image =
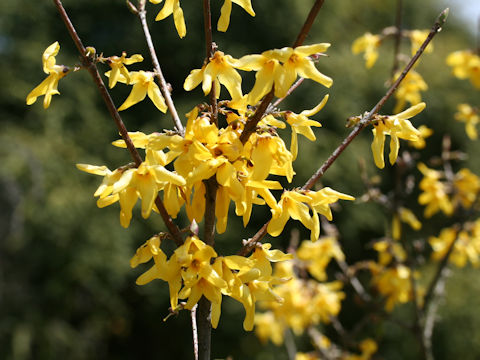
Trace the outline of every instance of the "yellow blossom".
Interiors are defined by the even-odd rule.
[[[38,97],[44,95],[44,100],[43,105],[45,109],[49,107],[53,95],[60,94],[57,89],[59,80],[68,74],[69,68],[63,65],[57,65],[55,57],[59,52],[60,46],[58,42],[56,42],[47,47],[42,56],[43,70],[49,76],[45,79],[27,95],[26,101],[27,105],[31,105],[36,102]]]
[[[185,37],[186,33],[186,27],[182,8],[180,6],[180,0],[165,0],[165,4],[156,17],[155,20],[158,21],[162,20],[173,14],[174,22],[177,32],[180,38]],[[164,0],[150,0],[150,2],[154,4],[159,4]]]
[[[480,190],[480,178],[465,167],[455,174],[455,177],[453,183],[455,189],[453,201],[455,203],[459,203],[466,208],[470,208],[474,203],[477,199],[478,194]]]
[[[318,71],[313,62],[310,56],[319,53],[323,53],[330,47],[330,43],[321,43],[311,45],[301,46],[294,48],[287,47],[280,49],[271,50],[266,52],[266,56],[275,58],[283,64],[281,68],[276,75],[275,86],[275,96],[280,98],[284,97],[298,76],[308,79],[311,79],[327,87],[331,86],[333,82],[331,78]]]
[[[407,303],[412,297],[412,290],[410,277],[411,275],[411,270],[406,266],[398,264],[393,267],[382,270],[379,273],[375,274],[372,280],[379,292],[387,298],[386,300],[385,309],[390,312],[397,303]]]
[[[310,120],[309,117],[314,115],[320,111],[325,105],[328,99],[328,95],[325,95],[321,102],[314,108],[310,110],[305,110],[298,114],[292,113],[294,112],[287,111],[285,115],[287,123],[291,126],[292,130],[290,150],[294,159],[296,159],[298,151],[298,145],[297,134],[301,134],[311,141],[315,141],[316,139],[315,135],[312,130],[310,126],[321,127],[320,123],[316,121]]]
[[[271,209],[272,213],[272,218],[269,223],[267,229],[268,233],[273,236],[277,236],[281,234],[286,223],[290,217],[301,222],[305,227],[311,230],[311,240],[315,241],[319,238],[320,227],[318,213],[326,216],[328,220],[333,219],[329,205],[341,199],[348,200],[354,200],[354,198],[348,195],[340,193],[328,187],[318,191],[305,190],[295,191],[285,191],[282,195],[277,208]],[[310,207],[313,213],[310,216]]]
[[[407,102],[411,105],[417,105],[422,101],[420,91],[425,91],[428,89],[428,85],[425,82],[420,74],[412,70],[405,76],[405,77],[399,86],[395,94],[397,102],[393,112],[398,112],[403,110]],[[394,75],[394,81],[400,76],[400,72]]]
[[[110,65],[111,69],[109,80],[109,87],[113,88],[119,80],[121,74],[125,79],[127,84],[131,83],[130,82],[130,75],[125,65],[129,65],[134,63],[143,61],[143,57],[139,54],[136,54],[128,58],[126,56],[126,52],[123,52],[121,57],[116,56],[112,56],[106,59],[106,62]]]
[[[123,104],[118,109],[120,112],[144,100],[147,95],[158,109],[164,113],[168,110],[164,99],[158,86],[155,82],[155,76],[153,72],[138,71],[138,72],[130,72],[130,81],[128,82],[126,78],[121,74],[117,74],[118,78],[117,81],[128,84],[134,84],[131,92]],[[111,77],[113,73],[113,70],[106,73],[105,76]]]
[[[371,147],[376,166],[381,169],[384,168],[384,149],[385,135],[390,135],[390,153],[389,158],[390,164],[394,164],[397,158],[400,145],[399,144],[399,139],[403,139],[411,141],[417,141],[419,137],[419,132],[411,123],[408,119],[420,113],[426,107],[425,103],[420,103],[398,114],[389,116],[382,116],[380,120],[374,122],[374,129],[372,130],[374,137]]]
[[[345,257],[335,237],[321,237],[317,242],[306,241],[308,240],[302,242],[297,252],[297,257],[304,262],[310,274],[319,281],[325,281],[327,278],[326,269],[331,260],[334,258],[340,261],[344,261]]]
[[[202,88],[206,96],[210,91],[213,84],[215,87],[217,99],[220,94],[220,84],[224,85],[230,94],[231,98],[235,101],[241,99],[243,95],[242,94],[241,84],[242,80],[240,75],[235,69],[236,63],[236,59],[229,55],[225,55],[222,51],[216,51],[210,61],[200,69],[195,69],[190,72],[184,83],[184,89],[190,91],[196,87],[202,82]]]
[[[455,120],[465,122],[465,129],[468,136],[471,140],[476,140],[478,137],[476,126],[480,121],[480,116],[477,109],[472,107],[468,104],[459,104],[457,107],[457,113],[455,113]]]
[[[355,55],[364,51],[364,58],[366,61],[366,68],[372,68],[379,56],[378,51],[378,47],[380,46],[381,40],[380,35],[373,35],[368,32],[362,36],[354,41],[352,45],[352,51]]]
[[[424,176],[420,182],[419,187],[423,192],[419,195],[418,200],[419,204],[423,205],[427,205],[424,211],[424,215],[427,219],[432,216],[437,212],[441,210],[448,216],[452,215],[453,211],[453,205],[448,197],[448,189],[446,183],[439,181],[442,177],[442,172],[428,168],[424,163],[419,163],[418,168]]]
[[[470,79],[471,83],[477,88],[480,88],[480,56],[471,51],[457,51],[448,55],[446,61],[449,66],[453,67],[453,72],[454,76],[460,79]]]
[[[464,267],[467,263],[469,261],[475,266],[479,265],[480,242],[479,221],[477,220],[473,225],[471,231],[462,230],[461,232],[453,228],[443,228],[438,237],[430,237],[429,242],[433,250],[432,259],[437,260],[442,260],[446,255],[454,242],[455,242],[453,250],[450,255],[449,261],[460,267]]]
[[[425,139],[429,137],[433,134],[433,130],[424,125],[421,125],[417,130],[419,131],[419,135],[418,140],[414,141],[409,141],[408,145],[412,146],[417,149],[421,149],[425,148],[426,144],[426,143]]]
[[[218,31],[222,31],[223,32],[227,31],[230,21],[230,16],[232,8],[232,2],[240,6],[250,15],[254,17],[255,13],[253,9],[251,4],[251,0],[225,0],[223,5],[221,9],[221,15],[219,19],[217,27]]]
[[[113,172],[104,166],[101,167],[83,164],[77,164],[77,168],[86,172],[97,175],[104,176],[104,180],[94,195],[99,197],[97,204],[100,207],[108,206],[120,200],[121,210],[120,217],[121,225],[128,228],[132,215],[132,210],[139,196],[142,201],[142,217],[148,218],[154,206],[154,202],[158,192],[164,188],[167,184],[172,183],[176,185],[185,185],[185,180],[181,176],[167,170],[161,165],[156,164],[153,158],[147,155],[147,159],[137,168],[128,167],[119,168]]]
[[[406,260],[407,255],[405,251],[400,243],[396,241],[392,241],[388,239],[384,239],[376,242],[373,246],[374,250],[378,251],[378,263],[383,266],[385,266],[391,263],[394,258],[397,262],[401,262]]]
[[[408,32],[408,37],[410,38],[411,44],[411,52],[413,56],[421,46],[426,39],[429,33],[429,30],[412,30]],[[431,53],[433,50],[433,44],[429,43],[425,49],[424,53]]]
[[[263,96],[270,92],[275,83],[277,88],[279,85],[281,64],[271,51],[266,51],[259,55],[247,55],[239,59],[236,65],[238,69],[246,71],[256,71],[256,80],[254,86],[248,95],[247,99],[247,103],[251,105],[257,104]]]

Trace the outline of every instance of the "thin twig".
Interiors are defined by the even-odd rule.
[[[278,99],[273,103],[272,108],[277,108],[280,103],[294,91],[305,81],[305,78],[300,77],[292,86],[291,86],[284,97]]]
[[[146,19],[145,0],[138,0],[138,16],[141,22],[143,31],[145,36],[150,53],[152,61],[155,71],[155,76],[159,82],[161,91],[165,99],[165,102],[170,112],[172,119],[177,130],[181,136],[184,136],[184,129],[172,99],[171,94],[170,88],[165,79],[159,63]]]
[[[385,95],[374,107],[370,112],[363,117],[352,131],[332,153],[328,158],[302,188],[304,190],[310,190],[340,155],[348,146],[352,141],[369,123],[373,117],[381,108],[394,92],[421,55],[422,55],[426,47],[431,41],[436,34],[440,31],[446,20],[448,13],[448,8],[440,13],[428,36],[417,52],[406,66],[399,77],[389,89]],[[252,250],[256,243],[260,241],[266,234],[269,220],[253,237],[246,241],[242,249],[239,253],[243,255],[247,254]]]
[[[293,46],[293,47],[297,47],[302,45],[304,42],[306,38],[309,33],[318,13],[323,5],[324,1],[325,0],[316,0],[310,11],[304,24]]]
[[[67,14],[60,0],[53,0],[67,29],[79,52],[84,66],[88,70],[97,86],[104,101],[120,133],[122,138],[125,142],[128,149],[137,167],[144,161],[142,159],[134,145],[111,97],[94,63],[91,58],[87,56],[87,52],[83,44]],[[162,201],[158,195],[155,201],[155,203],[165,224],[177,245],[181,245],[183,241],[180,231],[171,218],[166,210]]]
[[[273,85],[271,90],[264,98],[261,103],[257,108],[254,114],[248,119],[246,123],[243,131],[240,137],[241,142],[244,144],[246,143],[251,134],[255,132],[258,123],[262,118],[274,97],[274,88]],[[296,40],[293,45],[294,48],[302,45],[310,30],[316,17],[324,2],[324,0],[316,0],[310,11],[308,16],[298,35]]]
[[[191,316],[192,330],[193,345],[194,351],[194,359],[197,360],[199,359],[198,344],[198,336],[197,327],[196,316],[196,312],[198,305],[197,303],[196,305],[194,305],[190,313]]]

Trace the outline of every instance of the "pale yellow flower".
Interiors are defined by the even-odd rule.
[[[378,48],[381,42],[381,39],[380,35],[373,35],[368,32],[362,36],[354,41],[352,45],[352,51],[355,55],[364,51],[364,58],[366,62],[365,67],[369,68],[373,67],[379,56],[378,52]]]
[[[480,124],[480,116],[478,112],[478,109],[474,108],[468,104],[459,104],[457,107],[457,111],[454,116],[455,116],[455,120],[460,121],[465,123],[465,129],[468,137],[472,140],[476,140],[478,137],[478,133],[476,127],[479,122]]]

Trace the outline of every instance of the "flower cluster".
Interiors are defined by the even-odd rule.
[[[417,166],[423,175],[423,179],[419,182],[419,187],[423,192],[419,195],[418,202],[422,205],[427,205],[424,211],[424,215],[427,219],[439,211],[441,211],[448,216],[452,215],[456,207],[461,206],[467,209],[471,207],[477,200],[478,195],[480,191],[480,178],[468,169],[464,168],[458,171],[451,179],[447,179],[445,172],[428,168],[425,164],[421,163]]]
[[[401,111],[404,109],[407,102],[411,105],[416,105],[420,103],[422,99],[421,96],[420,91],[426,91],[428,88],[428,86],[419,73],[413,70],[411,70],[406,76],[398,88],[395,94],[395,98],[398,100],[393,111],[396,113]],[[399,72],[394,75],[394,82],[400,76]]]
[[[103,207],[119,201],[121,209],[120,218],[123,226],[128,227],[132,214],[132,208],[139,197],[142,201],[142,216],[146,219],[155,208],[155,199],[159,191],[163,191],[165,207],[170,215],[175,219],[183,204],[191,221],[202,222],[205,208],[205,185],[203,181],[214,176],[218,184],[216,206],[217,230],[219,234],[226,230],[230,202],[234,202],[236,215],[243,217],[244,225],[248,224],[254,204],[267,204],[272,210],[272,219],[267,230],[271,235],[278,236],[290,217],[301,222],[312,231],[312,240],[319,237],[319,223],[318,214],[322,214],[331,220],[332,216],[329,205],[341,199],[353,200],[353,197],[325,188],[318,191],[304,190],[285,191],[278,202],[270,190],[282,190],[281,184],[277,181],[266,179],[270,174],[284,176],[290,182],[294,174],[292,162],[293,156],[282,140],[268,123],[272,120],[275,124],[283,123],[279,120],[265,118],[260,125],[260,129],[250,137],[244,145],[239,139],[245,120],[231,113],[229,126],[220,130],[211,122],[208,114],[201,113],[197,107],[188,114],[188,121],[184,137],[170,133],[153,133],[149,135],[138,132],[129,134],[136,147],[146,149],[146,159],[139,167],[125,166],[112,171],[104,167],[79,164],[79,169],[94,174],[104,176],[104,180],[95,193],[99,198],[97,205]],[[126,146],[123,140],[113,142],[117,146]],[[167,168],[173,162],[173,171]],[[287,119],[294,115],[288,114]]]
[[[217,327],[221,312],[222,295],[230,296],[240,302],[244,306],[246,313],[244,327],[247,331],[253,329],[256,302],[262,300],[277,302],[283,302],[282,298],[273,292],[272,286],[287,280],[272,275],[272,268],[270,262],[276,262],[291,259],[291,255],[285,254],[278,250],[270,250],[270,244],[265,244],[256,248],[252,255],[248,258],[236,255],[219,257],[213,248],[205,243],[195,236],[188,237],[182,246],[178,247],[169,259],[161,249],[161,240],[160,236],[154,236],[139,248],[130,263],[133,268],[140,264],[148,262],[153,259],[154,265],[137,279],[137,285],[144,285],[158,278],[169,283],[170,300],[172,311],[182,308],[191,310],[203,295],[212,303],[212,314],[211,321],[213,328]],[[186,299],[186,304],[180,304],[178,299]]]
[[[249,105],[254,105],[274,87],[275,96],[283,98],[298,76],[311,79],[327,87],[332,86],[333,80],[317,70],[311,57],[312,55],[325,52],[331,44],[321,43],[293,48],[288,47],[266,51],[259,55],[247,55],[239,59],[235,59],[231,56],[217,50],[211,59],[200,69],[193,69],[185,81],[184,86],[185,90],[189,91],[195,88],[201,83],[204,94],[209,94],[214,85],[217,98],[220,94],[220,85],[224,85],[228,91],[234,103],[244,106]],[[256,71],[256,82],[250,93],[243,99],[241,84],[242,79],[236,69],[247,71]]]
[[[320,323],[330,323],[330,317],[338,315],[341,308],[341,302],[345,296],[341,289],[343,285],[338,281],[326,283],[319,282],[311,279],[304,279],[297,276],[295,268],[296,266],[296,261],[289,261],[280,263],[275,266],[275,276],[283,278],[289,278],[290,280],[276,287],[275,291],[285,300],[281,303],[271,301],[261,304],[266,311],[256,315],[255,322],[256,325],[255,330],[258,337],[264,342],[269,340],[278,345],[283,343],[283,337],[286,329],[289,328],[293,330],[295,334],[300,335],[310,326]],[[297,265],[302,267],[302,261]]]
[[[469,79],[472,84],[477,88],[480,88],[480,57],[472,51],[466,50],[461,51],[457,51],[449,54],[446,60],[447,64],[453,68],[452,71],[455,77],[462,79]]]
[[[442,229],[438,237],[430,237],[429,242],[432,248],[432,259],[437,260],[442,260],[453,245],[449,259],[449,261],[460,267],[464,267],[468,262],[477,267],[480,263],[480,219],[470,223],[466,223],[461,231],[453,227]]]

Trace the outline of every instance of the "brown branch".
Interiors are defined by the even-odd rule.
[[[313,24],[316,17],[322,6],[323,6],[324,0],[316,0],[310,11],[304,24],[293,46],[294,47],[301,46],[304,42]]]
[[[212,31],[211,12],[210,0],[203,0],[204,29],[205,39],[205,43],[206,57],[205,64],[207,64],[214,55],[216,48],[216,46],[213,41]],[[211,122],[218,126],[218,109],[216,89],[215,84],[214,85],[215,79],[213,81],[210,92],[211,116]]]
[[[261,103],[257,108],[253,116],[250,117],[247,121],[244,129],[240,137],[241,142],[244,144],[246,143],[251,134],[255,132],[258,123],[262,118],[274,97],[274,87],[272,87],[271,91],[265,96]],[[310,11],[308,16],[298,35],[296,40],[293,45],[294,48],[302,45],[310,30],[316,17],[324,2],[324,0],[316,0]]]
[[[184,129],[172,99],[171,94],[170,88],[165,79],[158,60],[149,29],[146,18],[145,0],[139,0],[138,5],[138,9],[139,8],[137,13],[142,25],[142,27],[149,50],[152,61],[155,71],[155,75],[159,83],[161,91],[165,99],[165,102],[170,112],[172,119],[177,130],[184,137]]]
[[[53,0],[67,29],[81,56],[83,64],[89,72],[98,88],[103,99],[120,133],[122,138],[125,142],[128,149],[133,159],[136,166],[138,167],[143,161],[134,145],[111,97],[92,59],[88,56],[85,48],[66,12],[60,0]],[[177,245],[181,245],[183,242],[179,229],[173,222],[165,208],[162,201],[158,195],[155,202],[155,203],[165,224]]]
[[[385,95],[374,107],[370,112],[363,117],[352,131],[332,153],[329,157],[301,189],[306,190],[310,190],[340,155],[360,132],[369,124],[373,117],[381,108],[394,92],[421,55],[422,55],[426,47],[437,33],[440,31],[446,20],[448,13],[448,8],[441,12],[424,43],[421,46],[404,69],[399,77],[389,89]],[[266,234],[269,220],[262,227],[254,236],[247,241],[245,243],[239,254],[244,255],[248,254],[254,247],[256,243],[260,241]]]

